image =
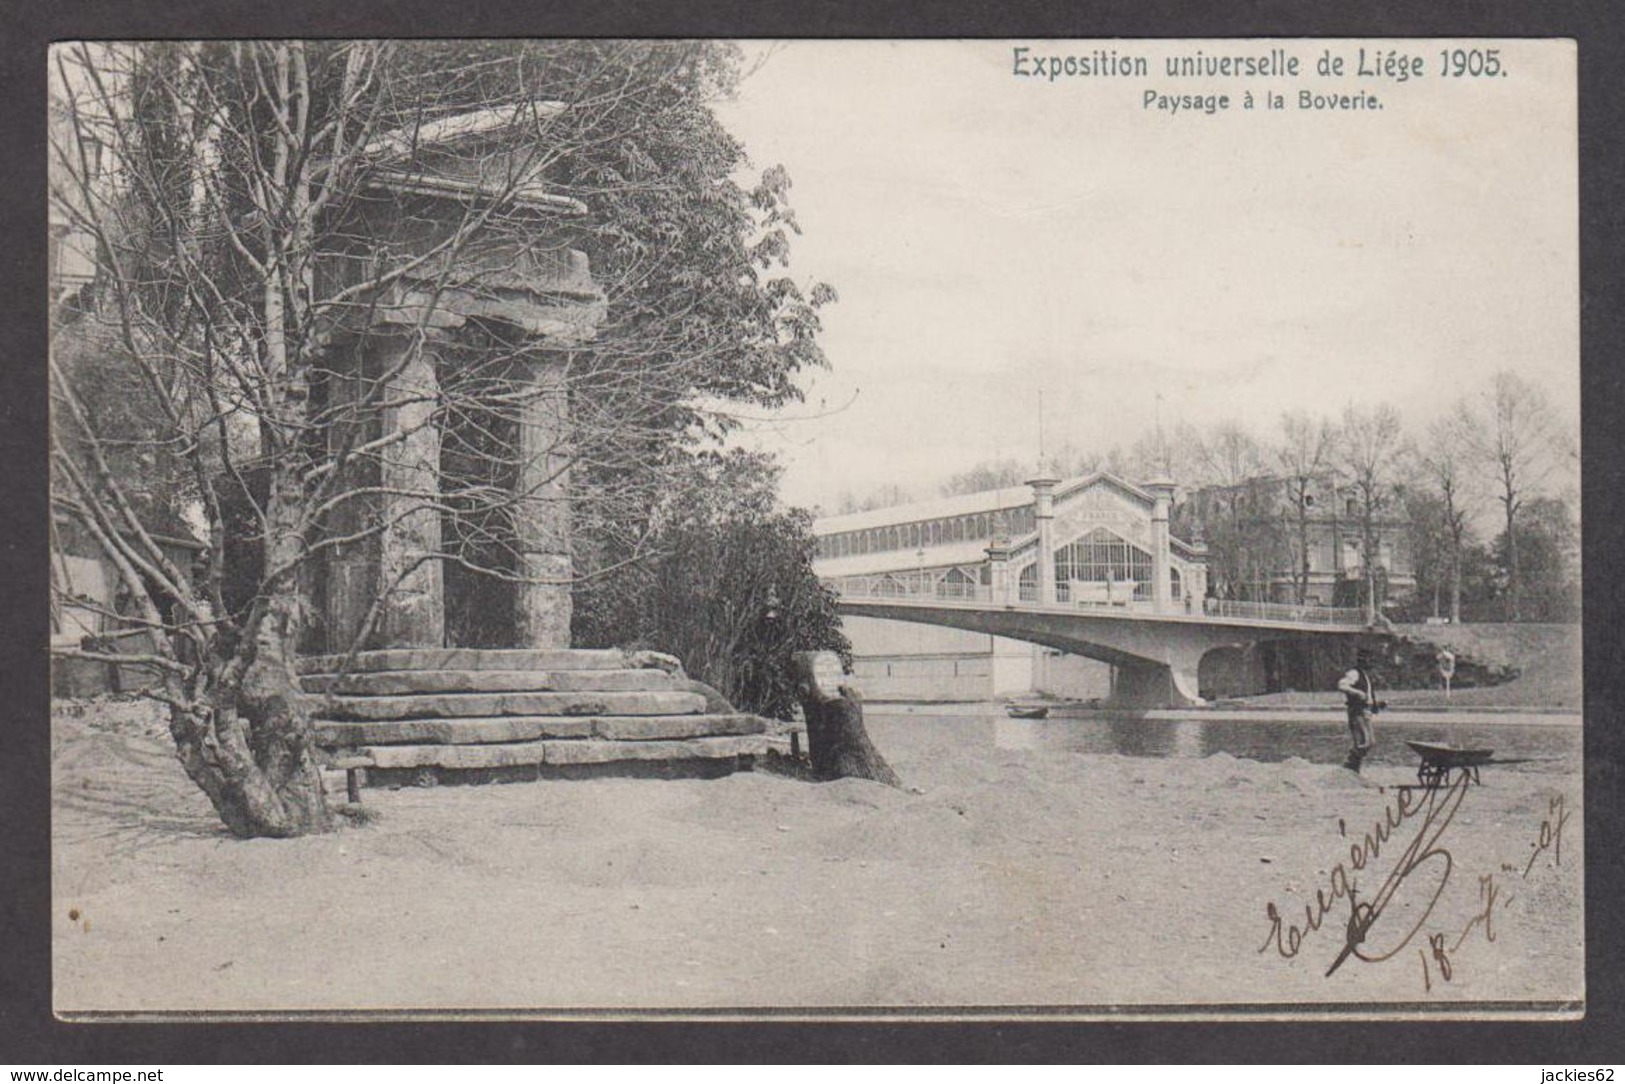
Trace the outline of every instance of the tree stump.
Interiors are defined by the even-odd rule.
[[[815,778],[826,781],[841,778],[862,778],[901,788],[901,781],[868,737],[863,721],[862,698],[855,689],[841,682],[842,672],[839,659],[833,652],[798,652],[794,658],[798,697],[806,719],[809,753]]]

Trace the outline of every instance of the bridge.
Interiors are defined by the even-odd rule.
[[[1124,706],[1155,707],[1200,704],[1198,672],[1201,659],[1212,650],[1304,636],[1349,638],[1378,633],[1357,609],[1207,599],[1186,609],[1163,600],[1126,600],[1121,603],[1088,601],[1044,603],[987,585],[893,579],[880,583],[873,580],[825,580],[836,590],[841,614],[951,627],[1029,642],[1102,661],[1115,667],[1114,701]]]

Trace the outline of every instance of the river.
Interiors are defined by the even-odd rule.
[[[1327,714],[1324,720],[1239,718],[1150,718],[1130,713],[1091,712],[1085,715],[1035,720],[1011,719],[997,703],[976,708],[959,704],[947,712],[921,703],[886,715],[906,714],[911,723],[952,722],[961,727],[970,719],[984,724],[972,730],[991,747],[1168,759],[1209,756],[1218,753],[1265,762],[1277,762],[1293,757],[1324,764],[1342,764],[1351,742],[1342,716]],[[1380,714],[1376,720],[1376,745],[1366,759],[1366,766],[1415,768],[1419,758],[1404,743],[1410,740],[1449,744],[1461,748],[1492,748],[1506,771],[1578,772],[1582,762],[1583,731],[1577,715],[1572,725],[1552,725],[1548,715],[1523,721],[1516,715],[1505,715],[1491,724],[1454,722],[1442,712],[1436,721],[1386,723]]]

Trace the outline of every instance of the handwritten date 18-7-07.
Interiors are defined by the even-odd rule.
[[[1449,883],[1456,862],[1442,841],[1473,782],[1465,773],[1444,788],[1399,788],[1369,830],[1350,842],[1348,859],[1333,866],[1327,881],[1303,906],[1303,924],[1288,920],[1273,900],[1265,906],[1270,929],[1258,952],[1274,950],[1283,958],[1296,958],[1308,937],[1319,932],[1342,901],[1348,901],[1343,942],[1325,974],[1330,977],[1351,957],[1371,964],[1393,958],[1410,945],[1424,927]],[[1486,940],[1494,941],[1493,912],[1512,900],[1492,874],[1479,877],[1479,908],[1453,941],[1444,932],[1430,935],[1422,959],[1424,981],[1431,990],[1430,961],[1446,981],[1452,976],[1449,955],[1475,930],[1482,930]],[[1531,855],[1520,876],[1527,878],[1541,855],[1551,852],[1557,865],[1561,863],[1561,835],[1569,816],[1561,795],[1551,799]],[[1401,891],[1418,893],[1423,905],[1414,919],[1391,930],[1378,928],[1379,920]],[[1375,869],[1381,856],[1401,848],[1377,890],[1367,895],[1359,889],[1357,874]]]

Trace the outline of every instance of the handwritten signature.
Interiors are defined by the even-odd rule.
[[[1454,871],[1455,859],[1442,842],[1473,781],[1464,773],[1447,786],[1436,788],[1400,788],[1371,828],[1349,844],[1348,859],[1333,867],[1326,882],[1303,907],[1303,922],[1288,921],[1273,900],[1265,906],[1270,929],[1258,953],[1274,950],[1284,959],[1298,956],[1308,938],[1320,931],[1343,900],[1348,904],[1343,943],[1325,974],[1331,977],[1350,957],[1369,963],[1388,961],[1406,949],[1427,924]],[[1452,942],[1446,932],[1427,935],[1427,950],[1420,950],[1425,985],[1431,990],[1430,964],[1446,982],[1452,975],[1450,956],[1477,930],[1493,943],[1495,909],[1506,907],[1514,898],[1492,874],[1479,877],[1479,906]],[[1570,815],[1561,795],[1551,799],[1531,856],[1520,874],[1526,880],[1543,854],[1550,852],[1560,866],[1562,831]],[[1362,899],[1356,876],[1397,845],[1403,847],[1387,876],[1369,897]],[[1423,903],[1410,926],[1374,931],[1385,912],[1401,896],[1419,898]],[[1406,844],[1395,837],[1414,823],[1414,832]],[[1346,824],[1339,822],[1340,835],[1348,836]],[[1515,866],[1503,865],[1502,873],[1517,871]]]

